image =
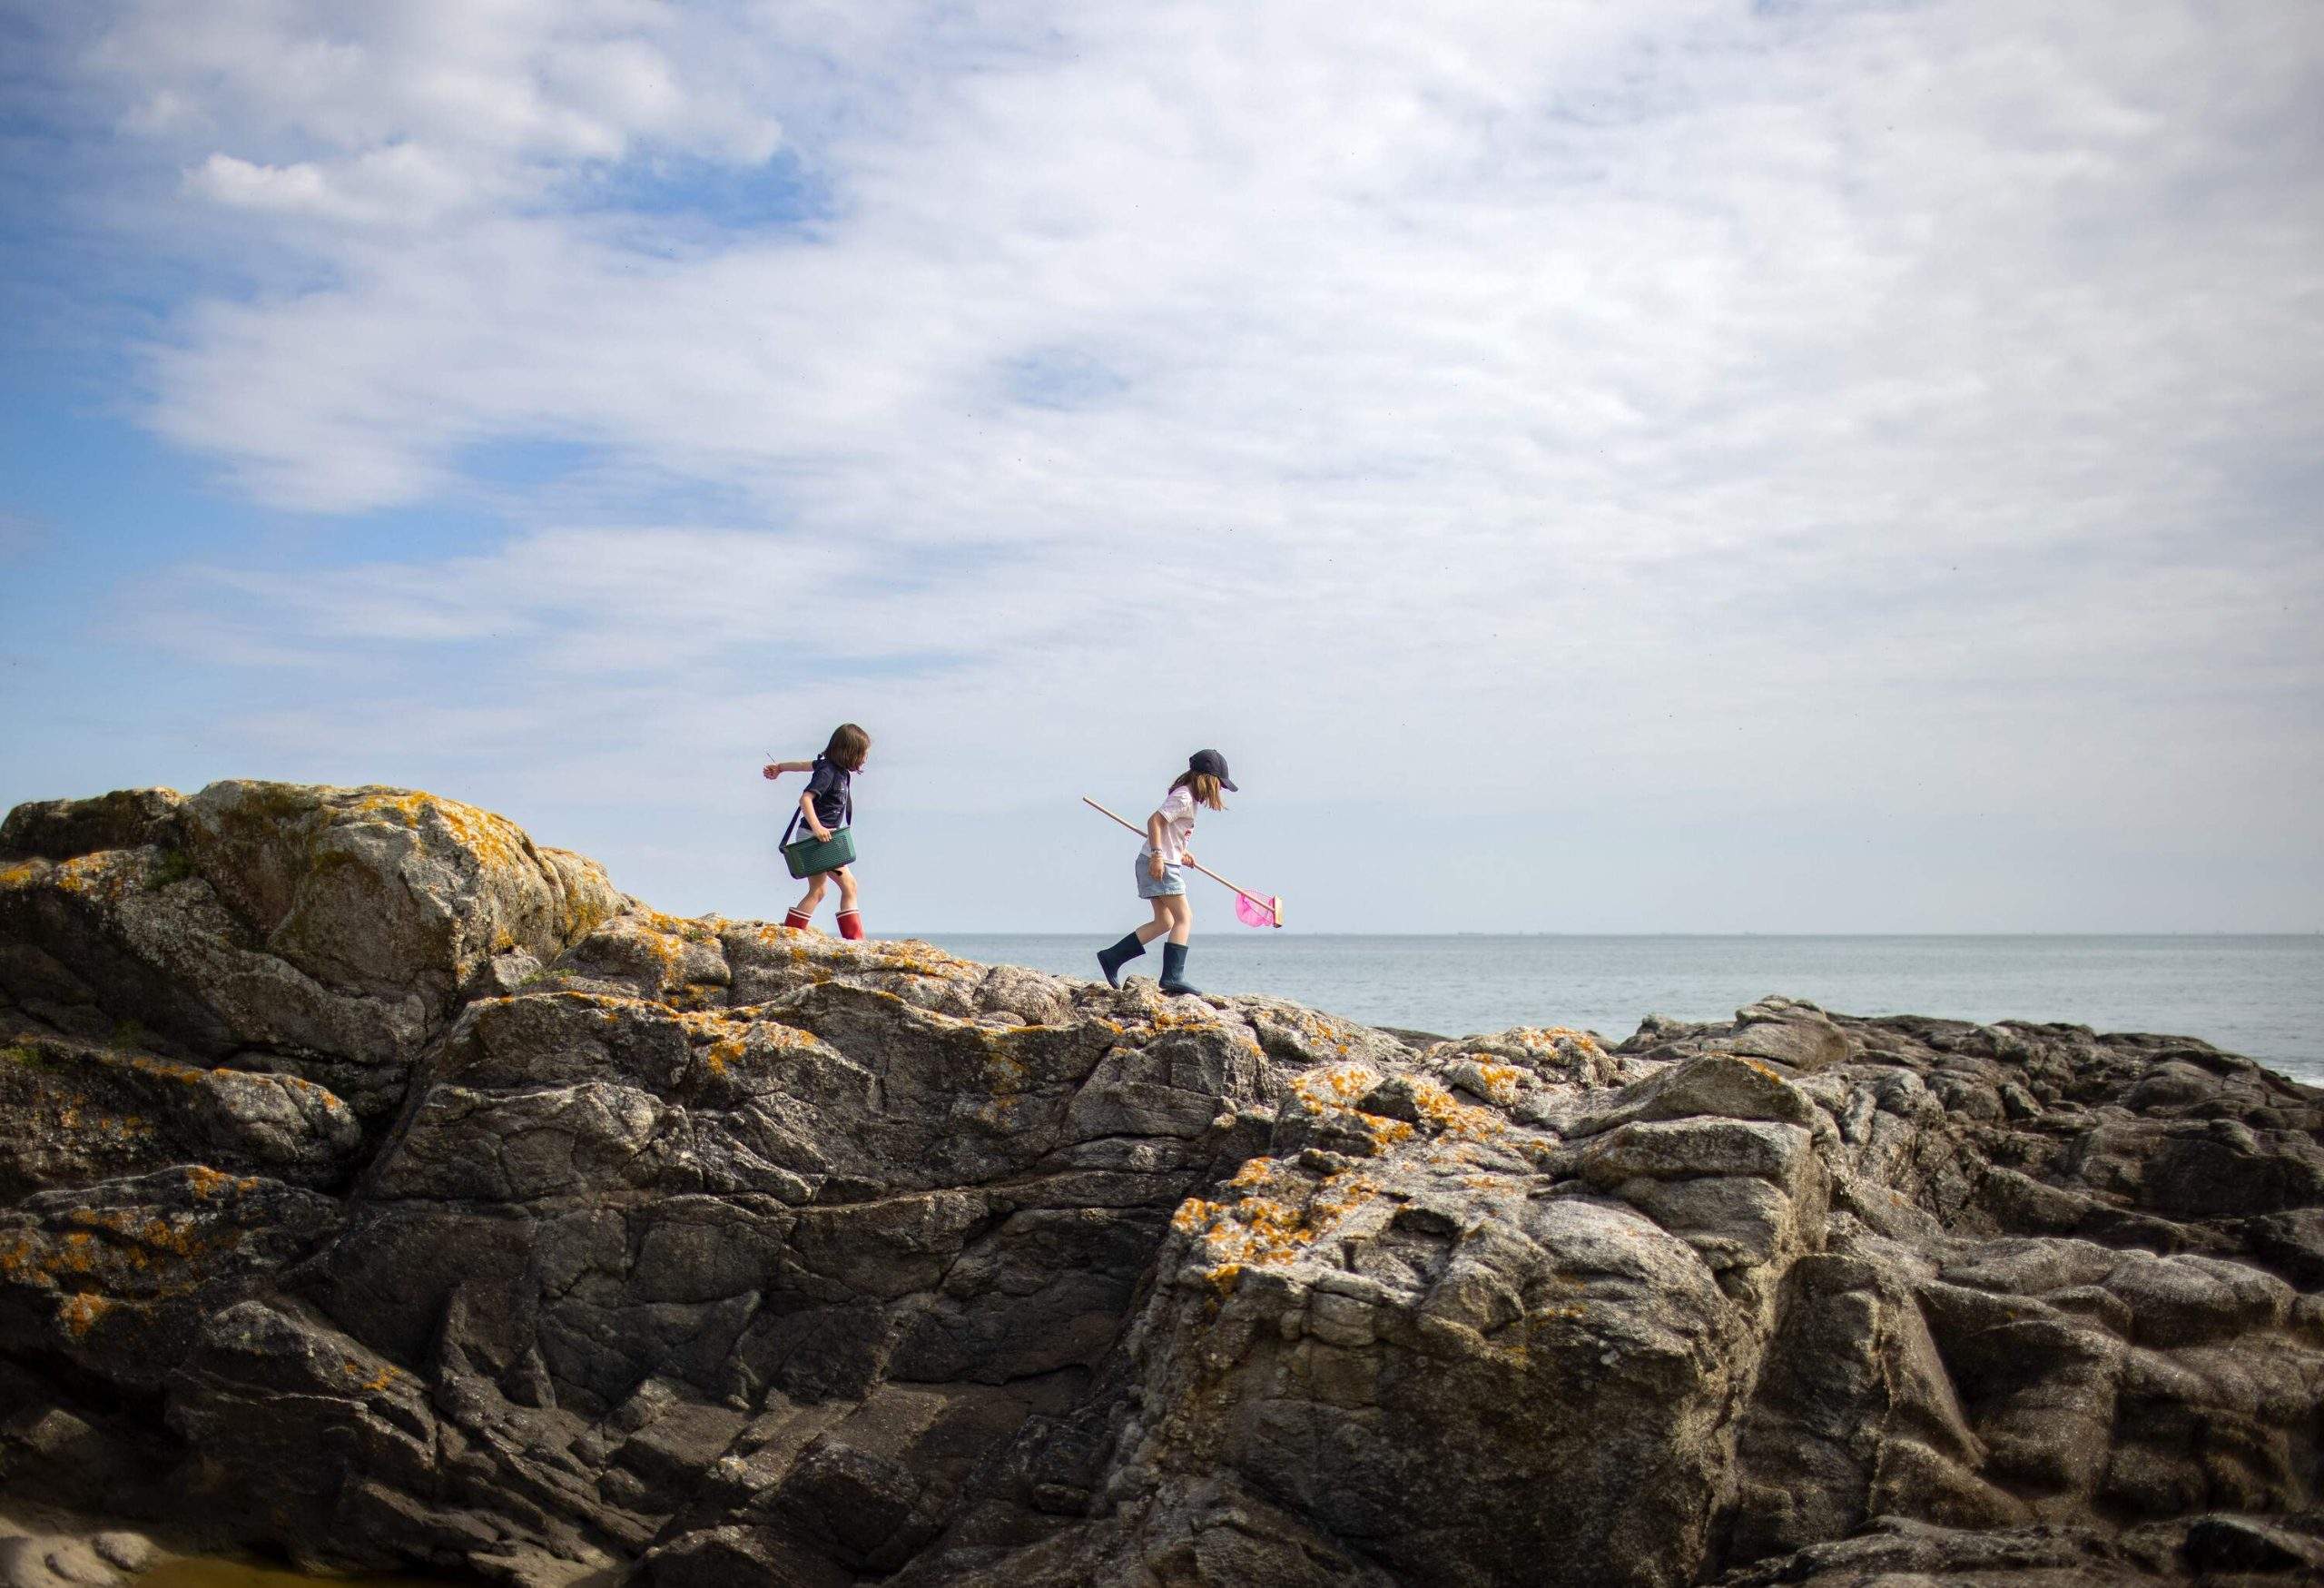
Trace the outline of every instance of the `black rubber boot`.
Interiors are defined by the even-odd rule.
[[[1184,968],[1189,945],[1178,943],[1166,943],[1164,950],[1164,971],[1159,985],[1162,992],[1172,995],[1195,994],[1200,991],[1184,981]]]
[[[1146,946],[1133,932],[1115,944],[1098,952],[1097,959],[1109,985],[1118,989],[1120,968],[1129,961],[1143,955]]]

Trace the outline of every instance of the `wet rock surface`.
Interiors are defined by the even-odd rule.
[[[916,942],[844,943],[759,923],[663,916],[497,817],[422,794],[238,783],[19,807],[0,841],[0,1485],[336,1568],[456,1570],[518,1583],[1482,1584],[2284,1583],[2324,1573],[2324,1095],[2194,1041],[2028,1024],[1854,1019],[1773,997],[1715,1025],[1650,1020],[1627,1041],[1531,1029],[1452,1039],[1366,1029],[1270,998],[1177,998],[969,962]],[[25,1544],[6,1569],[69,1579],[85,1562]]]

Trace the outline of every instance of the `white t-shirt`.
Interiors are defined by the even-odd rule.
[[[1164,818],[1163,842],[1160,853],[1166,864],[1180,864],[1195,825],[1196,804],[1190,788],[1181,786],[1171,789],[1156,811]],[[1142,857],[1154,852],[1151,841],[1142,844],[1139,853]]]

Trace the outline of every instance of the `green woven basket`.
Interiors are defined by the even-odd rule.
[[[851,827],[842,827],[834,831],[829,840],[817,840],[812,834],[781,846],[790,875],[801,879],[831,872],[853,862],[857,857]]]

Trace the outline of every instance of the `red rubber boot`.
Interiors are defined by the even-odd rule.
[[[840,912],[837,919],[841,935],[843,939],[851,941],[862,940],[864,936],[860,912],[855,911],[844,911]]]
[[[811,924],[811,915],[793,907],[787,912],[783,925],[787,928],[796,930],[808,930]]]

